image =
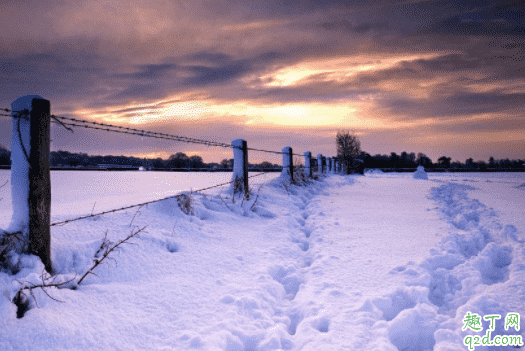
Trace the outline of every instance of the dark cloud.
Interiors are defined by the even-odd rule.
[[[485,113],[495,113],[502,112],[515,113],[521,110],[525,107],[525,93],[510,93],[508,94],[500,92],[480,93],[461,91],[444,98],[418,99],[412,99],[405,97],[391,97],[378,100],[378,109],[386,109],[389,114],[402,116],[406,119],[422,119],[432,117],[441,117],[447,119]]]

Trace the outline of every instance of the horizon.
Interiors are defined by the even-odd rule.
[[[522,160],[525,153],[525,97],[524,78],[525,8],[521,2],[485,1],[358,1],[350,3],[336,0],[319,4],[306,0],[290,3],[267,0],[245,3],[165,1],[146,3],[134,1],[89,1],[75,2],[43,0],[37,4],[10,0],[3,4],[0,26],[4,39],[0,45],[1,108],[8,108],[20,95],[37,94],[50,101],[52,114],[227,143],[239,138],[247,140],[249,147],[277,151],[290,145],[296,153],[335,155],[335,133],[341,129],[349,129],[359,137],[362,150],[372,155],[408,152],[423,153],[435,162],[441,156],[451,157],[453,161],[500,159]],[[192,144],[154,140],[76,129],[74,135],[59,127],[52,126],[52,149],[79,153],[116,155],[165,159],[178,152],[201,156],[206,163],[232,158],[231,150]],[[0,144],[11,145],[11,120],[0,117]],[[250,163],[280,163],[280,157],[250,152]]]

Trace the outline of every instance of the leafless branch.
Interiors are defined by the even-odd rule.
[[[41,281],[41,284],[35,284],[24,281],[17,280],[18,283],[23,286],[15,295],[13,301],[17,306],[19,310],[18,314],[20,319],[27,310],[29,303],[29,298],[28,294],[31,296],[37,307],[39,307],[38,303],[34,294],[33,290],[37,289],[41,289],[49,298],[57,302],[63,303],[64,301],[59,300],[48,293],[48,288],[63,288],[76,279],[76,276],[68,280],[64,281],[57,281],[58,275],[53,276],[48,273],[44,269],[40,277]]]
[[[221,196],[220,194],[218,195],[219,197],[222,201],[227,207],[230,211],[234,212],[233,211],[224,200]]]
[[[143,205],[139,206],[132,219],[130,223],[130,227],[131,227],[134,220],[136,216],[139,212]]]
[[[114,251],[118,251],[121,245],[126,244],[133,244],[127,241],[135,237],[144,230],[146,226],[135,231],[133,229],[130,234],[116,243],[112,243],[107,237],[107,230],[106,232],[101,244],[101,245],[95,254],[92,266],[84,274],[80,279],[76,285],[80,285],[83,280],[90,274],[97,275],[92,271],[98,266],[106,259],[112,260],[115,262],[117,261],[113,258],[108,256]]]

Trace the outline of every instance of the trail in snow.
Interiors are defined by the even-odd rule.
[[[16,319],[16,311],[9,301],[18,286],[16,280],[37,279],[42,267],[36,260],[24,258],[20,272],[13,276],[0,272],[0,350],[46,349],[121,350],[286,350],[463,350],[462,319],[467,311],[483,314],[518,312],[525,317],[525,249],[522,224],[501,223],[500,211],[488,207],[472,196],[483,197],[483,191],[452,179],[429,176],[429,180],[414,179],[409,175],[370,174],[364,177],[330,175],[305,187],[292,186],[287,192],[276,180],[246,202],[233,202],[224,195],[194,195],[195,216],[184,216],[174,199],[146,206],[139,210],[98,217],[52,229],[55,269],[63,274],[81,273],[89,264],[105,230],[113,241],[128,233],[132,225],[149,225],[137,246],[128,247],[116,257],[118,264],[102,266],[75,291],[51,289],[52,295],[66,303],[53,302],[40,292],[35,293],[41,308],[33,306],[22,319]],[[509,335],[500,325],[496,332]]]

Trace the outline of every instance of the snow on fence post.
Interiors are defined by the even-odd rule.
[[[238,193],[243,192],[247,200],[249,196],[248,177],[248,165],[247,142],[242,139],[237,139],[232,141],[233,151],[234,155],[234,159],[232,180],[233,184],[229,187],[234,197]]]
[[[293,157],[292,148],[290,147],[284,147],[282,150],[283,157],[282,166],[281,178],[286,181],[291,181],[289,182],[293,183]]]
[[[27,95],[19,98],[10,105],[14,115],[19,117],[13,118],[13,126],[11,156],[11,181],[13,216],[7,231],[12,232],[21,231],[23,243],[20,248],[20,253],[34,254],[40,258],[48,272],[52,271],[50,248],[50,218],[51,196],[50,169],[49,165],[50,155],[50,102],[37,95]],[[30,115],[18,115],[17,111],[28,110]]]
[[[317,156],[318,172],[319,173],[321,174],[323,171],[322,154],[318,154]]]
[[[304,152],[305,164],[305,172],[308,178],[312,178],[311,159],[311,152]]]

